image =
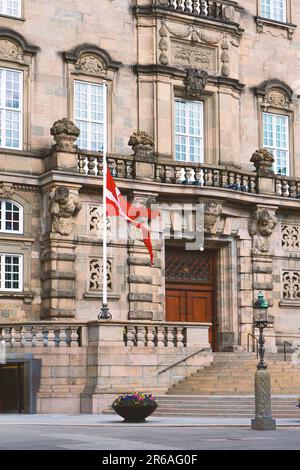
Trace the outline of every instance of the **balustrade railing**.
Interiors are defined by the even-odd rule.
[[[124,327],[124,344],[127,346],[144,346],[167,347],[187,347],[187,327],[171,326],[143,325],[133,326],[129,325]]]
[[[155,169],[155,178],[157,182],[180,184],[222,188],[236,190],[251,193],[257,193],[257,178],[255,173],[232,170],[217,166],[211,166],[204,164],[199,164],[195,165],[191,164],[180,165],[175,163],[173,165],[158,163]]]
[[[255,172],[240,170],[230,169],[223,166],[200,163],[169,161],[158,161],[154,164],[154,181],[158,183],[189,185],[204,187],[210,187],[227,189],[254,194],[260,193],[259,188],[259,175]],[[272,179],[274,196],[289,198],[300,199],[300,178],[276,175],[272,175],[267,177]],[[108,165],[113,176],[118,178],[131,179],[135,179],[135,162],[133,156],[123,156],[107,155]],[[103,154],[87,152],[78,154],[78,170],[80,174],[96,176],[102,176]]]
[[[100,153],[82,153],[78,155],[78,169],[80,174],[92,175],[97,176],[102,175],[103,161],[103,154],[99,152]],[[108,156],[107,159],[110,170],[113,176],[121,178],[131,179],[134,177],[133,172],[133,161],[132,157],[128,156],[122,156],[122,158],[115,156]]]
[[[18,323],[13,325],[0,325],[0,344],[6,348],[35,347],[76,347],[81,346],[81,331],[82,327],[78,325],[59,325],[38,323],[36,324],[22,324]]]
[[[225,0],[161,0],[157,0],[158,5],[160,6],[174,11],[186,13],[201,17],[205,17],[220,20],[226,20],[224,9],[226,5],[230,5],[232,3]]]

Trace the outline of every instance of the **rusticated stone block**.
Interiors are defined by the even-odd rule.
[[[151,311],[130,311],[128,316],[129,320],[153,320],[153,312]]]
[[[147,284],[152,284],[152,276],[146,276],[130,275],[128,278],[129,283]]]
[[[130,293],[128,296],[129,301],[138,302],[152,302],[153,296],[152,294],[146,293]]]

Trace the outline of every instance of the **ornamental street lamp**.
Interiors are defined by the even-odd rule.
[[[252,420],[252,429],[257,430],[276,430],[276,421],[272,418],[271,399],[271,385],[270,374],[267,368],[267,365],[264,358],[265,354],[265,346],[264,329],[269,325],[268,316],[268,309],[269,305],[262,292],[259,292],[257,300],[254,305],[254,319],[255,325],[259,330],[259,361],[255,376],[255,419]]]

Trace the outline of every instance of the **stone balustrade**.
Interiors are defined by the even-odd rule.
[[[228,16],[225,7],[232,4],[232,2],[221,0],[157,0],[157,4],[161,7],[174,11],[181,13],[185,13],[193,15],[198,17],[211,18],[215,20],[219,20],[224,21],[228,20]]]
[[[185,327],[171,325],[167,326],[137,325],[139,326],[126,326],[124,329],[124,344],[127,346],[144,346],[167,347],[176,347],[181,346],[186,347],[187,341],[187,328]]]
[[[257,193],[256,173],[234,170],[230,170],[220,166],[201,164],[182,164],[175,162],[173,164],[157,163],[155,169],[155,178],[157,182],[176,184],[183,184],[210,187],[215,187],[236,190],[251,193]]]
[[[148,347],[169,348],[210,347],[208,338],[210,325],[209,323],[192,323],[154,322],[146,321],[128,322],[108,321],[104,323],[94,322],[88,322],[89,338],[89,344],[99,344],[102,346]]]
[[[0,344],[6,348],[35,347],[77,347],[81,346],[82,330],[83,325],[73,324],[75,325],[63,324],[52,324],[40,322],[38,323],[18,323],[11,325],[0,325]]]
[[[80,153],[78,156],[78,169],[80,174],[91,175],[97,176],[102,175],[103,159],[103,155],[100,151],[99,153]],[[120,178],[133,179],[133,158],[129,156],[124,156],[120,157],[116,156],[107,156],[108,166],[113,176]]]
[[[272,174],[262,175],[256,172],[234,169],[218,165],[211,165],[203,163],[189,163],[173,161],[159,160],[154,163],[150,163],[153,167],[153,182],[165,184],[184,185],[189,186],[227,189],[250,194],[264,194],[263,184],[261,184],[262,178],[269,181],[272,189],[267,193],[281,197],[295,199],[300,199],[300,178],[276,175]],[[136,173],[134,156],[116,156],[108,155],[108,165],[114,177],[132,180],[133,179],[140,179]],[[103,155],[100,153],[85,152],[78,155],[78,170],[80,174],[99,176],[102,174],[102,167]]]

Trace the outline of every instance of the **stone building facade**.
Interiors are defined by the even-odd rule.
[[[69,1],[2,0],[0,15],[1,134],[0,139],[0,338],[8,362],[24,368],[32,399],[25,410],[75,412],[100,412],[113,393],[137,388],[164,393],[170,385],[212,360],[211,351],[242,351],[254,347],[253,305],[261,289],[271,305],[272,322],[266,334],[269,352],[281,351],[284,341],[294,342],[300,335],[300,178],[299,75],[300,15],[295,0],[114,0]],[[107,151],[108,163],[119,189],[136,205],[162,207],[163,222],[153,226],[155,261],[152,267],[142,241],[115,237],[109,219],[108,296],[112,321],[98,322],[102,291],[102,149]],[[185,249],[197,232],[196,205],[204,208],[204,249]],[[180,217],[188,207],[188,218]]]

